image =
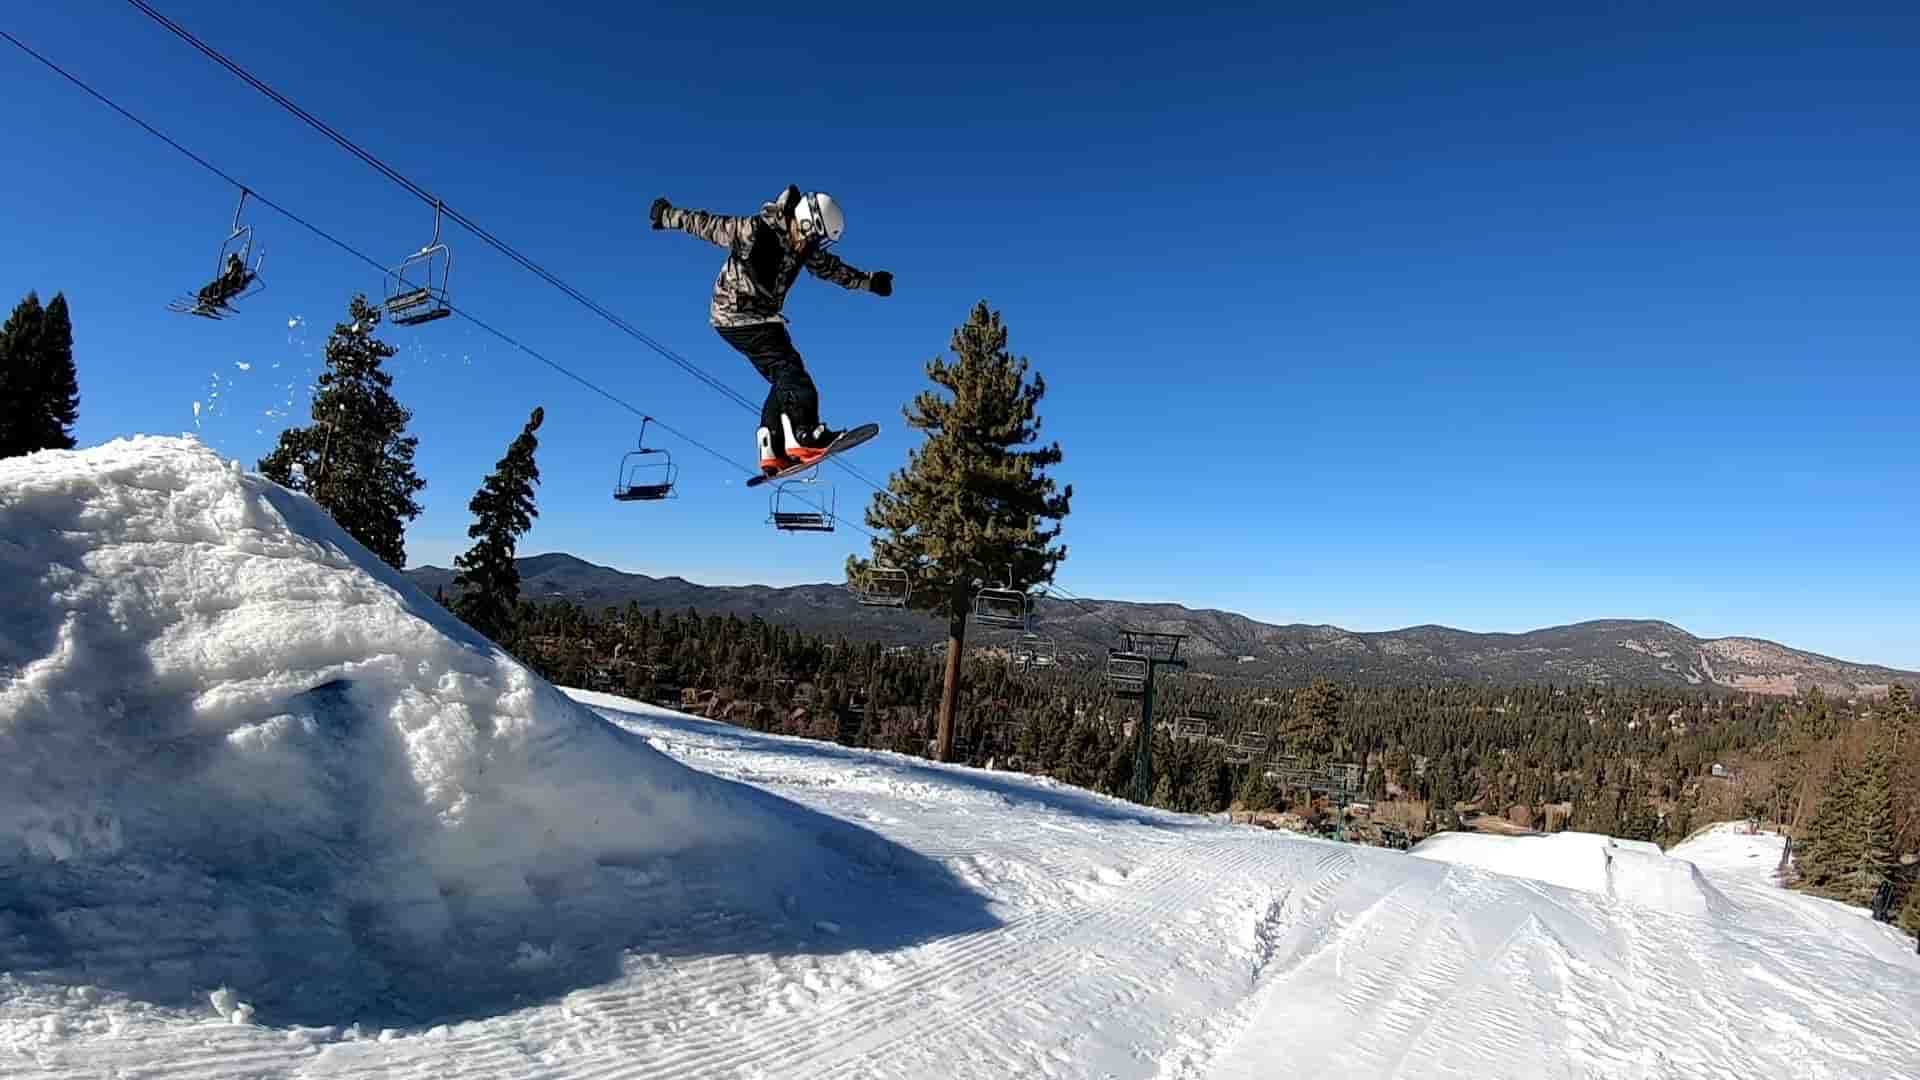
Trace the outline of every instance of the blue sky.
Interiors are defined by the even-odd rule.
[[[891,300],[802,280],[788,310],[832,422],[887,427],[856,463],[877,479],[914,444],[898,412],[976,299],[993,303],[1051,388],[1043,411],[1076,492],[1061,583],[1079,595],[1163,600],[1366,630],[1429,622],[1504,631],[1599,617],[1662,617],[1703,635],[1750,634],[1856,659],[1920,669],[1920,423],[1920,66],[1920,16],[1810,15],[1762,5],[1613,5],[1606,14],[1543,14],[1536,5],[1244,6],[1177,15],[1047,15],[1029,4],[920,12],[919,5],[532,9],[493,2],[234,6],[169,0],[164,11],[648,332],[757,400],[764,386],[705,324],[717,249],[645,225],[649,200],[747,213],[789,181],[834,192],[850,214],[842,256],[898,277]],[[17,153],[0,210],[0,293],[66,291],[75,311],[85,444],[135,432],[193,431],[249,465],[303,407],[321,344],[352,290],[379,288],[366,268],[262,209],[268,291],[221,325],[168,314],[163,303],[206,279],[234,192],[7,47],[0,68]],[[428,511],[409,533],[412,559],[444,563],[465,546],[466,502],[533,405],[543,405],[541,518],[522,552],[561,550],[630,570],[715,582],[831,581],[862,537],[777,535],[738,473],[677,442],[683,498],[661,506],[616,506],[608,496],[633,418],[456,320],[391,331],[397,392],[414,411]],[[7,28],[251,185],[386,260],[425,241],[431,213],[128,7],[102,1],[16,10]],[[454,301],[744,463],[753,417],[454,229]],[[840,509],[858,513],[867,492],[843,476]]]

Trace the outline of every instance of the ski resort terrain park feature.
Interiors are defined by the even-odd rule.
[[[1300,838],[1135,805],[1050,781],[760,733],[545,683],[360,547],[312,504],[184,439],[142,438],[0,462],[0,1074],[9,1077],[1273,1077],[1920,1077],[1920,964],[1911,939],[1856,909],[1777,888],[1780,837],[1719,825],[1668,852],[1596,836],[1440,836],[1408,854]]]

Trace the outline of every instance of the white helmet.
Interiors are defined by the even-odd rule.
[[[844,231],[844,215],[836,202],[829,194],[822,192],[811,192],[803,195],[795,208],[795,217],[803,236],[819,239],[824,244],[832,244],[840,239]]]

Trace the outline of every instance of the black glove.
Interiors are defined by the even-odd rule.
[[[886,271],[877,271],[870,275],[869,289],[875,294],[882,297],[890,296],[893,290],[893,275]]]
[[[654,230],[664,229],[663,219],[664,213],[671,208],[670,202],[664,197],[657,197],[651,205],[650,212],[651,225]]]

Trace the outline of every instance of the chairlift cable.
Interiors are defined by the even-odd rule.
[[[387,267],[369,255],[242,181],[145,121],[4,29],[0,29],[0,36],[37,61],[217,177],[243,191],[257,202],[376,270],[384,272]],[[639,416],[731,467],[736,468],[750,476],[758,472],[643,410],[475,315],[471,310],[455,307],[452,311],[484,332],[531,357],[619,407]]]
[[[723,381],[610,310],[459,211],[404,174],[268,84],[144,0],[128,0],[142,13],[385,177],[468,230],[471,234],[557,289],[746,410],[757,414],[761,407]],[[837,460],[833,463],[877,492],[886,490],[847,461]]]
[[[142,13],[385,177],[425,203],[434,206],[481,241],[550,284],[596,314],[744,408],[757,413],[759,408],[736,390],[582,292],[362,146],[251,73],[247,69],[143,0],[128,0]]]
[[[434,205],[479,238],[745,408],[758,409],[736,391],[539,266],[436,197],[258,79],[142,0],[129,0],[134,6],[297,116],[425,202]],[[384,275],[391,268],[278,202],[168,135],[6,30],[0,28],[0,37],[136,126],[264,206]],[[645,421],[650,414],[484,320],[470,311],[450,304],[448,309],[484,332]],[[752,477],[756,471],[653,415],[651,422],[715,459]],[[1041,587],[1120,630],[1121,624],[1051,582]],[[849,464],[835,459],[835,463],[879,492],[887,490]],[[859,523],[845,518],[836,518],[873,542],[880,538]],[[804,498],[795,499],[822,509]]]

